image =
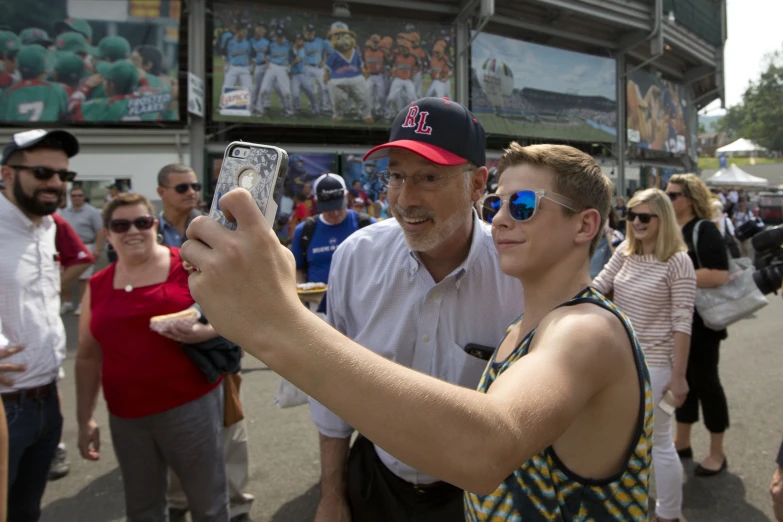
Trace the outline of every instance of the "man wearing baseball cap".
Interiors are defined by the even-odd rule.
[[[347,208],[346,186],[343,177],[327,172],[315,180],[314,187],[316,198],[316,210],[319,215],[310,217],[295,227],[291,248],[296,260],[297,276],[297,283],[316,282],[328,284],[333,255],[340,244],[356,231],[377,221],[374,218]],[[326,313],[328,299],[324,297],[319,304],[317,313]]]
[[[0,199],[0,243],[3,248],[0,267],[0,331],[9,341],[0,364],[0,395],[7,414],[16,420],[10,425],[8,521],[36,522],[40,516],[40,503],[47,481],[50,466],[60,439],[62,424],[56,380],[65,354],[65,331],[60,315],[60,276],[55,245],[56,227],[51,215],[57,210],[67,182],[72,182],[76,174],[69,170],[69,159],[79,152],[79,143],[73,135],[63,130],[31,130],[15,134],[3,150],[0,171],[6,188]]]
[[[26,45],[21,48],[16,58],[22,81],[5,91],[3,95],[3,103],[0,109],[0,120],[11,122],[18,121],[30,121],[35,115],[36,121],[54,122],[63,120],[68,112],[68,99],[65,91],[61,85],[43,80],[47,71],[47,65],[49,58],[49,52],[43,47],[36,45]],[[40,107],[40,111],[20,111],[19,107],[32,106]]]
[[[389,142],[373,148],[363,160],[389,159],[388,170],[377,175],[388,191],[389,211],[394,217],[350,236],[334,254],[327,296],[327,321],[338,330],[366,348],[407,367],[471,389],[477,388],[481,373],[509,323],[521,314],[523,302],[521,284],[500,271],[489,228],[481,223],[472,206],[483,195],[486,179],[484,130],[467,108],[445,98],[423,98],[403,108],[392,124]],[[322,491],[316,522],[343,520],[348,511],[354,521],[464,521],[463,491],[406,465],[361,436],[348,451],[353,428],[320,404],[311,399],[312,417],[320,432]]]

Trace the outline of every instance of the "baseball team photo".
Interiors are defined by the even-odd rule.
[[[453,84],[454,36],[452,26],[429,23],[359,17],[342,20],[325,14],[277,8],[215,3],[214,8],[213,49],[213,116],[216,121],[257,122],[267,124],[322,126],[338,125],[388,127],[401,107],[422,96],[455,97]]]
[[[0,122],[15,125],[39,122],[82,123],[179,122],[178,52],[181,0],[161,0],[153,2],[138,0],[8,0],[4,5],[0,26]]]

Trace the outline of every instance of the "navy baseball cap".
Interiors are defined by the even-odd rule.
[[[44,141],[53,147],[64,151],[69,158],[75,156],[79,151],[79,143],[76,137],[69,132],[62,130],[51,130],[35,129],[14,134],[10,142],[4,147],[0,164],[5,165],[13,153],[31,148]]]
[[[364,160],[387,157],[390,148],[400,148],[415,153],[433,163],[446,166],[458,165],[470,162],[478,166],[484,166],[486,161],[485,147],[486,137],[483,127],[469,110],[460,104],[446,98],[426,97],[413,102],[399,112],[392,124],[389,142],[372,149],[364,156]]]
[[[313,185],[313,189],[316,197],[316,209],[318,213],[323,212],[343,209],[347,206],[346,195],[346,186],[342,177],[332,173],[326,173],[316,179]]]

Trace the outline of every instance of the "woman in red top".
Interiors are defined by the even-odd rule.
[[[179,343],[200,343],[218,336],[211,326],[198,323],[194,327],[171,329],[162,335],[150,330],[150,319],[155,316],[179,312],[194,304],[188,286],[188,274],[182,266],[178,249],[159,245],[156,241],[157,222],[151,204],[142,195],[125,193],[107,203],[103,216],[108,239],[118,254],[118,261],[92,277],[86,293],[80,323],[79,347],[76,365],[79,448],[83,457],[90,460],[99,459],[99,431],[93,417],[101,384],[107,406],[112,439],[124,482],[127,520],[164,521],[167,515],[167,467],[171,468],[181,480],[194,521],[228,521],[228,499],[221,433],[223,400],[221,381],[211,384],[180,348]]]

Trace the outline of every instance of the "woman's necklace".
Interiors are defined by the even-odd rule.
[[[124,288],[125,292],[129,293],[133,291],[134,287],[133,284],[129,283],[124,286]]]

